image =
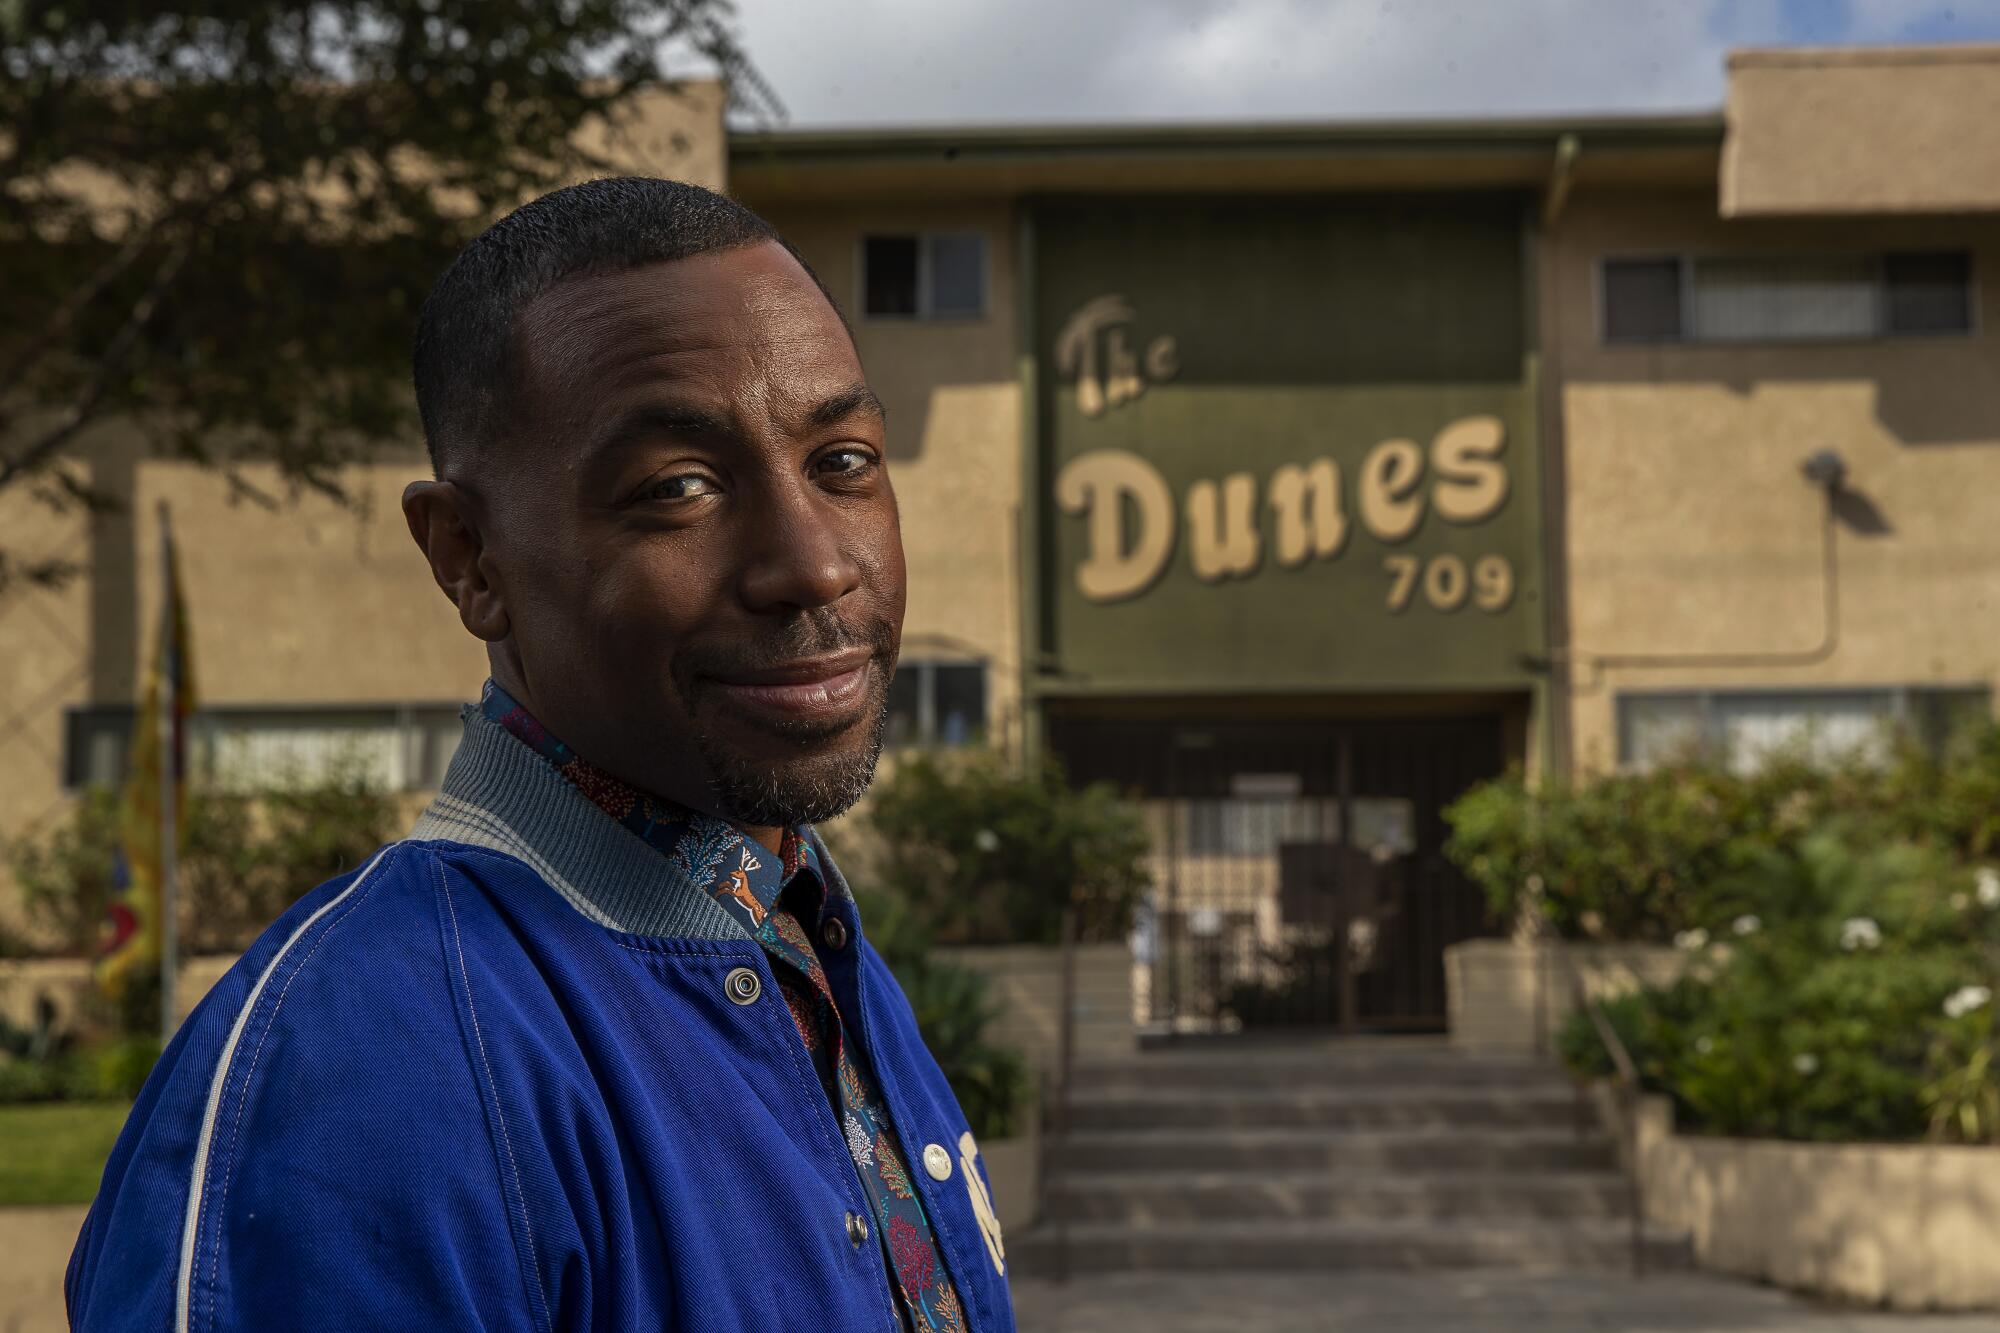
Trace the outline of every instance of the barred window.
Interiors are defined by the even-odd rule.
[[[1639,771],[1692,755],[1716,759],[1739,771],[1751,771],[1780,753],[1796,753],[1820,763],[1852,758],[1874,763],[1886,758],[1891,737],[1899,729],[1938,754],[1960,725],[1991,714],[1990,689],[1977,686],[1774,691],[1706,691],[1622,694],[1617,701],[1620,764]]]
[[[282,709],[222,707],[197,714],[190,731],[189,762],[191,780],[210,789],[238,793],[311,786],[338,778],[358,777],[380,791],[423,791],[437,788],[461,736],[458,704],[422,704],[369,707],[305,707]],[[136,714],[129,705],[72,709],[67,718],[66,782],[70,787],[122,782]]]
[[[981,233],[938,232],[934,233],[864,236],[861,251],[861,306],[866,318],[967,319],[983,316],[986,302],[986,239]]]
[[[1602,333],[1607,343],[1815,341],[1966,334],[1973,328],[1973,287],[1970,255],[1960,250],[1843,255],[1804,254],[1606,258],[1601,267]]]

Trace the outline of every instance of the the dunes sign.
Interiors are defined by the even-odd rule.
[[[1453,525],[1479,525],[1498,513],[1509,495],[1505,426],[1497,415],[1470,415],[1450,422],[1428,439],[1390,438],[1373,442],[1350,474],[1332,456],[1305,457],[1265,472],[1235,471],[1191,482],[1178,497],[1159,469],[1135,452],[1110,448],[1087,450],[1070,459],[1055,478],[1055,501],[1064,512],[1086,521],[1086,554],[1075,569],[1076,588],[1085,599],[1102,604],[1137,597],[1157,583],[1182,543],[1193,577],[1207,583],[1249,578],[1270,564],[1287,570],[1351,557],[1355,528],[1381,546],[1385,605],[1397,613],[1421,600],[1435,610],[1503,610],[1513,598],[1515,573],[1503,554],[1421,556],[1394,549],[1415,537],[1428,513]],[[1056,346],[1056,369],[1074,384],[1079,412],[1093,419],[1132,401],[1179,370],[1178,347],[1169,335],[1135,348],[1129,336],[1132,308],[1116,295],[1089,300],[1064,325]]]

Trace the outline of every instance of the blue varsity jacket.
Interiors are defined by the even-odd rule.
[[[733,918],[503,729],[473,711],[440,795],[411,832],[352,874],[315,889],[278,920],[208,994],[167,1048],[117,1141],[66,1274],[69,1314],[76,1330],[729,1330],[893,1333],[899,1323],[862,1187],[762,949]],[[892,975],[863,937],[850,891],[819,848],[853,945],[828,962],[829,981],[871,1060],[912,1161],[943,1145],[951,1169],[910,1172],[975,1332],[1013,1329],[1003,1245],[976,1142]]]

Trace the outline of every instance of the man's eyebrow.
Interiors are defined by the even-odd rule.
[[[704,409],[684,404],[654,404],[634,409],[622,415],[590,445],[587,455],[599,457],[642,442],[663,437],[702,437],[714,439],[735,439],[741,434],[730,419]]]
[[[824,399],[812,409],[808,419],[811,427],[824,428],[838,424],[858,412],[867,411],[886,422],[886,409],[874,391],[865,383],[857,383]]]

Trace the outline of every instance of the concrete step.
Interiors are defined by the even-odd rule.
[[[1069,1100],[1069,1125],[1076,1131],[1181,1127],[1280,1126],[1399,1129],[1574,1126],[1578,1105],[1574,1092],[1559,1085],[1526,1087],[1445,1085],[1432,1087],[1344,1087],[1142,1088],[1097,1086],[1075,1089]]]
[[[1580,1137],[1571,1129],[1485,1129],[1472,1133],[1444,1130],[1288,1128],[1154,1129],[1076,1132],[1048,1145],[1051,1183],[1065,1180],[1071,1172],[1113,1172],[1287,1170],[1345,1175],[1397,1172],[1425,1173],[1543,1169],[1572,1170],[1609,1169],[1614,1163],[1613,1144],[1601,1136]]]
[[[1305,1088],[1354,1088],[1385,1089],[1481,1087],[1528,1089],[1566,1089],[1573,1086],[1559,1065],[1522,1057],[1471,1057],[1443,1049],[1406,1048],[1356,1052],[1333,1047],[1234,1052],[1157,1052],[1116,1060],[1081,1064],[1073,1071],[1072,1086],[1078,1090]]]
[[[1633,1260],[1630,1226],[1614,1222],[1467,1224],[1302,1221],[1298,1222],[1216,1222],[1148,1227],[1098,1223],[1068,1225],[1064,1241],[1068,1272],[1079,1274],[1127,1271],[1299,1270],[1328,1271],[1347,1269],[1398,1270],[1499,1267],[1517,1270],[1628,1271]],[[1057,1231],[1044,1223],[1007,1245],[1011,1274],[1046,1277],[1057,1270]],[[1691,1267],[1687,1238],[1653,1228],[1642,1235],[1643,1261],[1649,1272]]]
[[[1133,1226],[1188,1224],[1213,1221],[1311,1219],[1350,1222],[1613,1220],[1627,1218],[1631,1190],[1624,1179],[1612,1172],[1495,1172],[1367,1177],[1309,1176],[1287,1171],[1227,1172],[1163,1172],[1145,1174],[1072,1172],[1050,1182],[1047,1211],[1076,1223],[1113,1222]]]

